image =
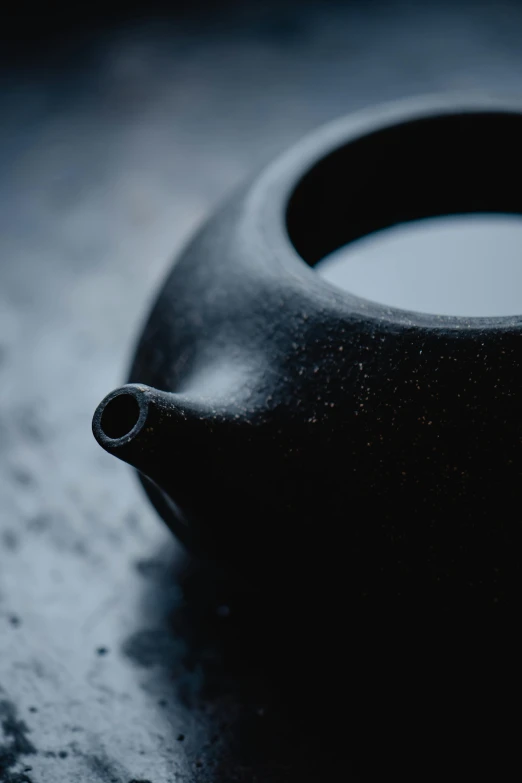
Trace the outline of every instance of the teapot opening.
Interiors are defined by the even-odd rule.
[[[480,213],[522,214],[522,202],[519,191],[513,184],[520,181],[522,174],[522,158],[519,152],[522,129],[522,114],[509,111],[462,111],[450,113],[438,113],[404,121],[358,136],[316,161],[301,178],[290,195],[286,208],[286,227],[289,239],[303,260],[312,267],[342,246],[382,229],[431,217]],[[507,172],[512,183],[505,184]]]

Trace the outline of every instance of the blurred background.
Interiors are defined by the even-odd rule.
[[[271,607],[235,594],[233,588],[201,578],[149,507],[129,469],[101,452],[90,432],[92,412],[105,394],[124,380],[134,342],[174,254],[212,209],[248,176],[314,127],[339,116],[383,101],[442,90],[522,94],[522,5],[512,0],[403,2],[308,0],[75,4],[62,8],[19,3],[3,13],[0,66],[0,781],[38,783],[85,781],[135,783],[327,780],[330,773],[348,780],[373,780],[372,764],[390,765],[371,741],[361,761],[361,745],[335,672],[304,651],[325,646],[313,641],[318,618],[308,617],[291,659],[269,639]],[[520,268],[521,222],[516,218],[489,218],[477,223],[444,223],[359,243],[343,268],[325,263],[322,273],[355,292],[426,311],[474,315],[522,312]],[[471,279],[478,252],[482,270],[469,296],[456,281]],[[393,764],[403,765],[413,749],[406,743],[397,749]],[[342,741],[329,742],[326,726],[343,724]],[[360,720],[367,737],[376,728]]]

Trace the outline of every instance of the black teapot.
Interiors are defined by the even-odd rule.
[[[522,112],[493,98],[435,98],[390,105],[343,119],[319,131],[274,162],[208,221],[182,253],[161,291],[138,344],[128,384],[109,394],[95,411],[93,435],[104,449],[137,468],[152,502],[176,535],[194,550],[250,578],[285,586],[320,562],[326,578],[341,580],[353,607],[472,607],[505,602],[521,593],[522,461],[521,393],[522,317],[476,318],[433,316],[388,307],[347,294],[319,277],[312,267],[331,251],[374,230],[430,216],[461,213],[522,212]]]

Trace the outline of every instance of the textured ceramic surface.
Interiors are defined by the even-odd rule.
[[[210,556],[259,577],[264,572],[284,581],[314,554],[327,557],[335,573],[342,572],[347,601],[372,605],[460,606],[493,603],[519,592],[521,531],[509,511],[522,502],[518,384],[522,341],[522,317],[454,318],[402,311],[351,296],[322,280],[311,267],[329,252],[378,228],[438,214],[516,212],[522,208],[517,192],[502,188],[508,167],[517,178],[522,119],[519,108],[488,98],[445,97],[388,105],[336,122],[315,134],[276,161],[203,227],[178,260],[156,303],[139,344],[130,379],[136,385],[116,392],[101,404],[94,419],[94,433],[104,448],[139,468],[163,493],[150,489],[154,502],[178,535]]]

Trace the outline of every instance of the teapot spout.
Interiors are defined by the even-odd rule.
[[[172,456],[173,446],[177,438],[184,439],[192,421],[194,425],[201,417],[198,412],[189,410],[185,400],[178,395],[157,390],[143,384],[128,384],[113,391],[104,398],[95,411],[92,424],[94,437],[102,448],[112,455],[126,462],[154,481],[159,480],[167,451]]]

